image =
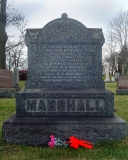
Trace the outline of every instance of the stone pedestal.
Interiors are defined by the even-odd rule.
[[[127,135],[127,131],[128,127],[126,122],[117,116],[111,117],[82,117],[84,116],[78,117],[26,117],[17,117],[14,115],[5,121],[3,125],[3,138],[9,143],[25,144],[32,145],[46,145],[49,141],[49,137],[52,133],[56,137],[67,139],[72,135],[73,135],[80,138],[80,139],[84,139],[94,143],[101,141],[108,140],[119,140],[123,138]]]
[[[117,89],[116,92],[117,95],[128,95],[128,89]]]
[[[0,88],[0,97],[3,98],[14,98],[16,96],[16,92],[14,88]]]

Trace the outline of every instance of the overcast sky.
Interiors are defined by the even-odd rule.
[[[69,18],[72,18],[77,20],[84,24],[87,28],[102,28],[104,32],[106,26],[106,22],[119,11],[122,10],[128,10],[128,0],[14,0],[14,2],[15,7],[21,14],[25,16],[28,21],[27,27],[25,28],[41,28],[45,25],[50,21],[54,19],[59,18],[61,17],[62,13],[67,13]],[[7,0],[9,4],[13,1],[13,0]]]

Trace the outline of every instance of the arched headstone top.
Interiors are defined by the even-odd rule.
[[[96,28],[91,29],[86,27],[85,25],[78,21],[74,19],[68,18],[68,15],[65,13],[63,13],[60,18],[53,20],[48,23],[41,29],[29,29],[27,30],[26,39],[28,41],[36,40],[39,44],[39,42],[42,43],[42,42],[47,43],[78,43],[95,42],[101,42],[103,45],[104,41],[104,37],[102,31],[102,29],[94,29]]]
[[[39,41],[52,42],[73,42],[85,40],[88,35],[88,31],[86,27],[81,23],[73,19],[69,18],[68,17],[66,13],[63,13],[61,17],[61,18],[56,19],[52,21],[51,21],[42,28],[38,37]]]

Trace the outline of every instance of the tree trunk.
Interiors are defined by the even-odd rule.
[[[0,3],[0,69],[6,69],[6,60],[5,47],[7,39],[7,35],[5,30],[6,22],[6,6],[7,0],[1,0]]]

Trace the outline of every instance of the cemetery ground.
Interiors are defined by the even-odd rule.
[[[91,150],[83,148],[80,148],[77,150],[68,147],[66,148],[60,147],[52,149],[48,147],[30,146],[25,145],[9,144],[3,141],[2,138],[2,125],[4,120],[5,120],[15,113],[15,99],[13,98],[1,98],[0,101],[0,160],[88,160],[128,160],[128,136],[125,138],[119,141],[107,141],[100,143],[94,144],[94,148]],[[110,90],[110,91],[114,92],[114,98],[115,104],[114,102],[115,113],[127,122],[128,122],[128,95],[116,95],[117,84],[116,83],[106,83],[106,89]],[[24,81],[20,81],[20,85],[23,90],[24,87]]]

